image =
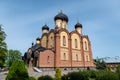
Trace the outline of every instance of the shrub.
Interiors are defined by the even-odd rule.
[[[68,75],[64,75],[62,76],[62,80],[119,80],[119,78],[117,74],[118,73],[114,73],[109,71],[103,70],[105,71],[102,70],[98,71],[90,70],[84,70],[86,71],[73,72],[66,74]]]
[[[38,77],[38,80],[53,80],[53,78],[51,76],[47,75],[46,76],[42,76]]]
[[[89,77],[95,79],[97,76],[96,71],[92,70],[90,70],[89,73]]]
[[[55,80],[61,80],[61,72],[60,68],[56,68],[55,73]]]
[[[98,74],[96,80],[119,80],[118,75],[115,73],[108,71],[98,71],[97,74]]]
[[[37,79],[33,77],[29,77],[29,80],[35,80]]]
[[[69,79],[68,75],[63,75],[61,78],[61,80],[69,80]]]
[[[29,78],[27,70],[25,67],[24,63],[21,61],[15,61],[10,68],[9,73],[7,75],[6,80],[28,80]]]
[[[78,71],[80,72],[74,72],[68,73],[67,78],[66,80],[88,80],[88,73],[85,71],[81,72],[83,71]]]

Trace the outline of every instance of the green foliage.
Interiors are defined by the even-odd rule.
[[[60,68],[56,68],[55,73],[55,80],[61,80],[61,72]]]
[[[106,68],[106,64],[104,60],[99,58],[95,59],[95,64],[97,69],[101,70],[105,70]]]
[[[5,66],[10,67],[11,66],[13,62],[17,61],[21,61],[22,60],[21,56],[21,52],[18,50],[12,50],[12,49],[8,51],[7,57],[5,62]]]
[[[53,78],[51,76],[47,75],[46,76],[42,76],[38,77],[38,80],[53,80]]]
[[[66,74],[68,75],[63,75],[61,79],[64,80],[119,80],[117,73],[114,73],[109,71],[103,70],[105,71],[101,70],[99,71],[89,70],[84,70],[86,71],[73,72]]]
[[[63,76],[62,79],[65,80],[89,80],[89,73],[86,71],[81,71],[77,72],[74,72],[68,73],[69,74],[65,76],[67,77]]]
[[[106,70],[102,71],[98,71],[97,73],[97,77],[96,80],[119,80],[118,75],[115,73],[108,71],[104,71]]]
[[[8,74],[7,75],[6,80],[29,80],[29,78],[27,70],[23,62],[21,61],[15,61],[12,65],[10,69]]]
[[[1,24],[0,26],[0,66],[1,68],[4,64],[7,51],[7,46],[5,41],[6,35],[2,28]]]
[[[92,70],[90,70],[89,73],[89,78],[95,79],[97,76],[97,75],[96,71]]]
[[[107,66],[107,71],[112,71],[112,70],[110,66]]]
[[[37,79],[33,77],[29,77],[29,80],[35,80]]]
[[[69,75],[63,75],[61,78],[61,80],[70,80],[68,76]]]
[[[118,65],[117,68],[116,73],[118,74],[119,80],[120,78],[120,65]]]

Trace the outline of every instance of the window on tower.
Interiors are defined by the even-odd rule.
[[[63,36],[63,46],[66,46],[66,38],[67,37]]]
[[[75,48],[79,47],[78,46],[77,43],[78,45],[77,40],[78,39],[75,39]]]
[[[84,45],[84,49],[87,50],[87,42],[85,40]]]
[[[86,61],[89,61],[88,56],[87,54],[86,57]]]
[[[51,35],[50,44],[51,49],[53,46],[53,37]]]
[[[47,60],[47,62],[50,63],[50,57],[48,55]]]
[[[64,60],[66,60],[66,54],[65,52],[63,56]]]

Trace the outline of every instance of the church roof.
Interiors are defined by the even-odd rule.
[[[79,28],[78,27],[82,28],[82,23],[81,25],[78,21],[75,25],[75,28]]]
[[[64,20],[68,22],[68,18],[67,15],[61,12],[57,14],[54,18],[54,20],[55,20],[59,19]]]
[[[39,44],[36,44],[31,47],[32,51],[36,51],[36,50],[40,51],[44,51],[46,49],[44,48]]]
[[[49,27],[45,24],[42,28],[42,30],[46,29],[49,30]]]

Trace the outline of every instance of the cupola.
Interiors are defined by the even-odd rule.
[[[75,30],[78,31],[82,36],[82,23],[81,25],[78,21],[75,25]]]
[[[38,38],[40,37],[36,38],[36,44],[40,44],[40,38]]]
[[[60,12],[54,17],[55,25],[57,28],[63,28],[67,29],[68,17],[66,14],[62,13],[62,11]]]
[[[42,34],[47,33],[48,33],[49,29],[49,27],[45,24],[42,28]]]

